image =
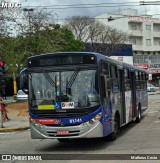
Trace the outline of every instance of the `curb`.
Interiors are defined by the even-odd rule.
[[[148,95],[155,95],[160,94],[160,93],[152,93],[150,94]]]
[[[30,128],[31,127],[25,126],[24,127],[10,128],[0,128],[0,133],[3,132],[7,132],[20,131],[26,130]]]

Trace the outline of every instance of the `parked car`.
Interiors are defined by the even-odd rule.
[[[150,92],[155,92],[155,86],[150,83],[147,83],[147,91]]]
[[[28,95],[23,92],[22,90],[18,90],[17,94],[17,98],[15,99],[20,100],[27,100],[28,99]]]

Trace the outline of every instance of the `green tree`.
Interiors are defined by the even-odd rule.
[[[0,22],[2,22],[0,25],[0,56],[7,64],[8,72],[13,74],[14,83],[16,83],[15,78],[15,74],[20,72],[26,65],[26,61],[27,57],[44,53],[48,53],[62,51],[78,51],[83,50],[84,46],[82,41],[76,40],[72,32],[65,28],[60,28],[60,26],[53,23],[50,24],[48,20],[49,13],[44,12],[38,10],[31,14],[29,11],[27,14],[19,10],[17,14],[15,10],[10,10],[10,12],[4,11],[8,13],[0,12]],[[22,16],[24,16],[22,20],[18,21],[19,19],[14,18],[18,13]],[[14,23],[8,26],[15,27],[12,29],[7,27],[9,23]],[[14,84],[14,89],[16,89],[16,84]]]
[[[34,13],[26,13],[28,14],[22,12],[22,16],[24,13],[24,22],[14,22],[18,19],[12,19],[16,26],[16,29],[18,29],[18,33],[14,30],[12,34],[8,32],[8,33],[4,35],[0,34],[0,47],[1,55],[7,64],[8,68],[8,72],[13,73],[19,73],[22,68],[26,67],[26,60],[29,56],[47,53],[63,51],[81,51],[84,47],[83,42],[75,39],[75,37],[72,33],[71,31],[66,28],[61,28],[60,25],[48,22],[49,20],[48,16],[50,16],[50,14],[45,12],[44,13],[40,10],[41,11],[34,11]],[[8,20],[8,16],[6,20],[7,22]],[[11,15],[15,15],[17,14],[13,14]]]

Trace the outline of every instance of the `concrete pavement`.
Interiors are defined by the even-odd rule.
[[[27,116],[19,116],[21,108],[18,110],[11,110],[8,112],[8,116],[10,120],[8,120],[3,123],[3,128],[0,128],[0,132],[5,132],[14,131],[25,130],[29,129],[29,120]],[[8,103],[17,102],[12,98],[14,97],[8,97],[6,98],[8,99],[4,100],[6,104]],[[153,95],[160,94],[160,91],[158,90],[154,91],[156,92],[148,92],[148,95]]]

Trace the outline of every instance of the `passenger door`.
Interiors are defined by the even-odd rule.
[[[120,115],[121,119],[121,124],[125,124],[126,122],[126,114],[125,99],[125,92],[124,77],[124,70],[122,69],[118,69],[118,73],[120,88],[120,94],[121,108],[121,117]]]
[[[130,75],[131,73],[131,84],[132,98],[132,118],[136,117],[136,82],[135,77],[136,79],[135,74],[135,72],[131,72]]]
[[[110,80],[107,75],[101,75],[101,94],[102,98],[103,112],[103,135],[106,136],[112,132],[112,108],[111,95],[111,91]]]

